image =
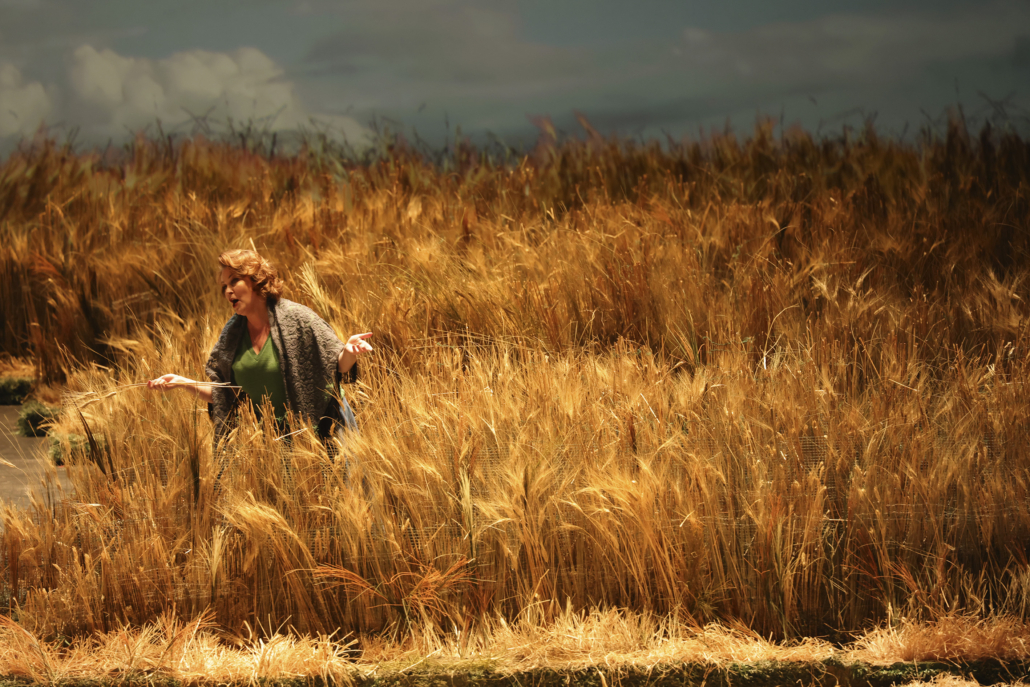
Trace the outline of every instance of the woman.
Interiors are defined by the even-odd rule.
[[[273,266],[255,251],[231,250],[219,256],[221,291],[234,313],[223,329],[206,365],[206,372],[212,383],[199,382],[174,374],[167,374],[148,382],[148,387],[156,390],[187,389],[207,404],[215,429],[216,445],[223,440],[231,428],[241,402],[250,398],[257,414],[267,401],[273,409],[279,434],[287,434],[286,417],[289,410],[301,421],[317,426],[320,437],[325,440],[344,427],[356,428],[353,413],[338,388],[343,374],[350,373],[351,383],[356,379],[358,356],[373,349],[366,340],[372,333],[357,334],[342,343],[327,323],[307,307],[280,297],[283,284]]]

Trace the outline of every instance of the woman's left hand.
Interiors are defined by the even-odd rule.
[[[341,373],[347,372],[354,364],[359,356],[364,353],[372,351],[373,347],[365,340],[372,336],[372,332],[365,332],[367,333],[356,334],[350,337],[345,344],[343,349],[340,354],[338,361],[338,367]]]
[[[372,336],[372,332],[365,332],[367,333],[355,334],[349,338],[345,345],[345,350],[357,356],[363,353],[373,351],[373,347],[365,340]]]

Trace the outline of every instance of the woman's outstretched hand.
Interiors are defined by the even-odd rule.
[[[164,391],[172,389],[188,384],[196,384],[196,381],[174,374],[167,374],[147,382],[147,388]]]
[[[345,345],[345,350],[357,356],[365,352],[373,351],[373,347],[365,340],[372,336],[372,332],[365,332],[367,333],[355,334],[349,338]]]
[[[341,373],[349,371],[356,361],[359,356],[374,349],[366,340],[372,336],[372,332],[365,332],[367,333],[356,334],[350,337],[345,344],[338,359],[338,368]]]
[[[211,403],[211,386],[207,383],[202,383],[179,375],[171,374],[165,374],[160,377],[148,381],[146,386],[150,389],[164,391],[179,388],[183,388],[190,391],[204,402]]]

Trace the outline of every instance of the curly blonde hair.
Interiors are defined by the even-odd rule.
[[[275,267],[258,253],[251,250],[235,249],[223,252],[218,259],[219,264],[230,269],[242,277],[250,277],[259,296],[273,300],[281,297],[284,284]]]

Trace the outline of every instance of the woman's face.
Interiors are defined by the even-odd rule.
[[[259,295],[253,288],[252,278],[240,276],[229,267],[224,267],[220,274],[219,280],[222,286],[223,294],[236,314],[246,317],[256,313],[262,308],[266,307],[266,299]]]

